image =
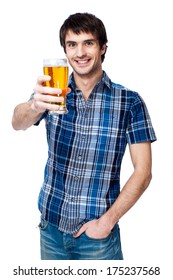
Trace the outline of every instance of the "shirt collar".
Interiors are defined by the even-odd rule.
[[[103,75],[101,80],[96,84],[100,85],[104,84],[109,88],[111,88],[111,85],[112,83],[110,79],[106,73],[107,72],[103,71]],[[68,86],[74,91],[76,90],[76,84],[75,84],[73,72],[72,72],[69,78],[69,82]]]

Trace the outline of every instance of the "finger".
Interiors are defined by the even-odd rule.
[[[52,104],[39,101],[35,101],[37,102],[34,102],[32,107],[35,108],[33,109],[39,112],[44,112],[46,110],[53,111],[57,111],[59,109],[59,105],[56,105]]]
[[[85,224],[81,227],[77,233],[73,234],[73,237],[76,238],[80,236],[80,235],[86,231],[87,227],[87,223]]]
[[[55,88],[51,87],[48,87],[40,85],[37,84],[34,89],[34,92],[37,93],[46,94],[55,95],[57,96],[61,94],[62,92],[62,90],[60,89]]]
[[[36,93],[34,94],[34,98],[36,101],[40,101],[50,103],[59,103],[64,101],[64,97],[61,97],[61,95],[59,96],[49,95]]]
[[[51,77],[48,75],[42,75],[44,76],[39,76],[37,80],[37,84],[40,85],[41,85],[47,81],[50,81]]]

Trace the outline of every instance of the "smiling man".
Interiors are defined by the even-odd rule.
[[[77,13],[67,18],[60,29],[60,42],[73,71],[69,79],[69,88],[67,98],[68,115],[49,114],[48,110],[57,110],[57,105],[49,103],[62,101],[62,96],[51,96],[50,94],[60,95],[62,89],[46,87],[45,82],[51,79],[48,75],[38,77],[34,92],[28,102],[17,105],[14,111],[12,123],[15,130],[28,129],[32,124],[37,125],[44,119],[46,124],[48,147],[48,157],[45,169],[44,181],[39,194],[38,205],[41,215],[40,229],[41,259],[54,260],[122,260],[123,256],[121,246],[120,234],[118,221],[137,201],[149,185],[151,178],[152,161],[151,150],[151,144],[156,138],[149,114],[146,106],[139,94],[111,81],[102,67],[107,47],[107,35],[104,25],[101,20],[91,14],[85,13]],[[121,164],[128,143],[128,145],[134,170],[124,186],[120,186],[120,176]]]

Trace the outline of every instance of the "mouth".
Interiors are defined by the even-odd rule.
[[[76,62],[78,66],[84,66],[88,65],[88,64],[90,60],[91,59],[75,59],[75,63]]]

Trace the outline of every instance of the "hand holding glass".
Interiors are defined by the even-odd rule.
[[[56,114],[64,114],[68,113],[68,111],[66,107],[66,96],[68,85],[68,74],[69,70],[68,68],[67,59],[60,59],[54,58],[56,59],[44,59],[43,62],[43,67],[44,75],[48,75],[51,76],[51,80],[46,82],[46,86],[50,87],[59,88],[62,90],[62,93],[59,95],[64,98],[64,101],[63,102],[53,103],[54,104],[59,105],[59,109],[55,111],[49,111],[49,113]]]

